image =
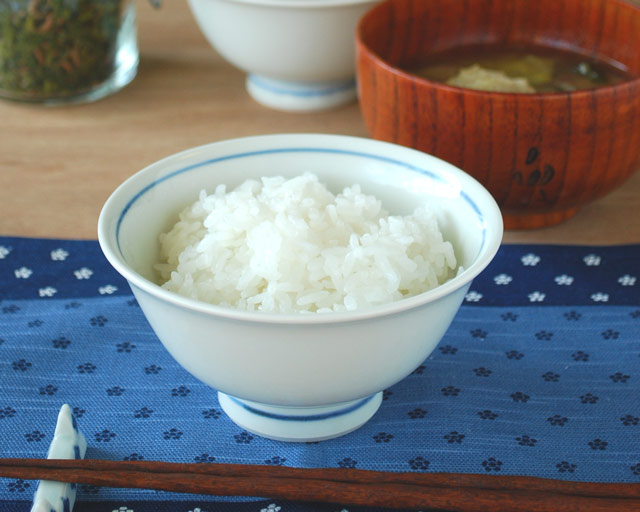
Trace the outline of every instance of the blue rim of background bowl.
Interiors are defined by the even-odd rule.
[[[277,80],[268,80],[259,75],[251,73],[247,76],[247,80],[254,86],[273,94],[303,98],[318,97],[329,96],[355,90],[356,84],[355,79],[351,79],[339,81],[317,82],[313,82],[306,84],[303,82],[298,82],[293,85],[289,82]]]
[[[120,228],[125,216],[136,201],[145,194],[158,185],[176,176],[204,166],[235,159],[271,154],[284,153],[298,153],[311,152],[331,154],[341,154],[368,158],[400,166],[412,171],[416,171],[420,174],[425,175],[434,180],[443,183],[448,183],[443,177],[433,172],[397,159],[364,152],[331,148],[296,147],[279,148],[241,152],[212,158],[183,167],[169,173],[162,177],[151,182],[136,193],[126,204],[119,215],[116,227],[116,242],[121,255],[120,240]],[[475,203],[464,191],[460,189],[460,195],[473,209],[484,227],[485,220],[481,210]],[[482,228],[482,241],[478,253],[484,248],[486,241],[486,227]]]
[[[141,276],[128,265],[120,247],[120,227],[127,213],[138,199],[158,185],[176,176],[204,166],[234,159],[277,153],[312,153],[341,154],[367,158],[396,165],[430,178],[439,183],[452,183],[444,177],[419,165],[411,164],[402,160],[368,152],[325,147],[286,147],[237,152],[204,160],[181,167],[155,180],[138,190],[125,205],[120,212],[115,229],[115,240],[119,256],[112,263],[127,280],[129,284],[161,299],[192,310],[234,319],[260,323],[309,324],[360,321],[370,318],[399,313],[441,298],[450,294],[471,282],[492,260],[500,245],[502,229],[502,223],[496,227],[496,248],[488,248],[487,223],[481,209],[463,189],[459,189],[458,194],[472,209],[477,216],[482,232],[482,239],[475,258],[490,249],[492,254],[487,253],[482,265],[478,266],[474,263],[466,268],[462,273],[432,290],[391,303],[353,311],[329,313],[320,315],[292,313],[277,313],[246,311],[207,303],[179,295],[164,289],[156,283]],[[473,178],[458,168],[431,155],[420,154],[425,157],[434,159],[449,169],[444,172],[454,176],[459,173],[464,178],[476,183],[486,194],[488,199],[493,199],[484,187]],[[166,162],[178,156],[185,156],[197,150],[220,144],[219,142],[186,150],[180,153],[172,155],[156,163]],[[245,139],[253,139],[278,137],[278,135],[246,137]],[[497,204],[493,200],[496,213],[500,216]],[[345,136],[326,135],[326,137],[340,137],[344,140]],[[236,142],[243,139],[232,139],[224,142]],[[414,151],[409,148],[402,147],[403,150]],[[153,163],[148,169],[157,165]]]
[[[320,8],[327,9],[335,9],[343,7],[348,7],[373,3],[372,0],[231,0],[231,3],[237,3],[255,6],[263,8],[270,8],[301,9],[316,9]]]

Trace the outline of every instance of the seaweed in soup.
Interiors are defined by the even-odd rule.
[[[475,45],[455,48],[429,56],[424,60],[407,67],[408,71],[430,80],[441,82],[456,86],[482,90],[525,93],[562,92],[590,89],[615,84],[630,78],[628,73],[623,67],[616,64],[588,58],[578,53],[543,47],[526,46],[520,47],[507,47],[495,45]]]

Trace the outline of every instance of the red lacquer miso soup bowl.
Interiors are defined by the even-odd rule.
[[[357,27],[357,75],[360,109],[371,137],[412,147],[446,160],[468,172],[489,190],[501,208],[507,229],[532,229],[556,224],[573,216],[580,207],[616,188],[640,166],[640,9],[625,0],[386,0],[366,13]],[[452,85],[417,74],[415,65],[437,55],[450,55],[473,46],[491,48],[541,48],[593,61],[621,72],[618,82],[575,91],[518,93],[510,92],[490,92]]]

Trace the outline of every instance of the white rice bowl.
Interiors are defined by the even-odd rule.
[[[210,195],[203,189],[197,201],[182,211],[177,222],[171,230],[160,235],[161,263],[155,266],[166,289],[187,297],[222,306],[251,311],[320,313],[348,311],[384,304],[421,293],[436,287],[456,275],[458,269],[452,244],[443,239],[434,211],[426,204],[407,216],[390,215],[375,196],[364,194],[357,183],[335,195],[310,172],[293,178],[269,177],[246,181],[230,192],[222,184]]]

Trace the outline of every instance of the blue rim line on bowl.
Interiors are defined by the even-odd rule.
[[[121,212],[117,222],[116,231],[116,241],[120,251],[119,233],[122,221],[131,207],[139,198],[159,184],[177,175],[208,165],[234,159],[268,154],[283,153],[297,153],[312,152],[342,154],[369,158],[400,166],[410,170],[416,171],[433,179],[440,182],[446,182],[441,177],[426,169],[420,168],[396,159],[368,153],[330,148],[294,148],[282,148],[244,152],[227,155],[206,160],[178,169],[152,182],[143,188],[130,199]],[[460,194],[476,213],[483,224],[484,219],[480,210],[467,194],[461,191]],[[484,246],[486,233],[483,229],[480,251]]]
[[[350,80],[335,82],[329,82],[328,85],[321,82],[310,82],[306,85],[301,82],[296,83],[297,87],[294,86],[286,88],[281,85],[288,83],[283,81],[271,81],[255,74],[249,74],[247,78],[252,84],[259,88],[275,94],[302,97],[316,97],[327,96],[342,92],[350,91],[355,88],[356,83],[355,80]]]
[[[300,422],[317,421],[329,419],[345,415],[358,409],[365,405],[375,398],[376,393],[342,409],[324,414],[298,415],[289,415],[270,413],[269,412],[252,407],[244,402],[232,396],[227,395],[231,401],[251,413],[261,416],[282,421],[293,421]]]
[[[278,153],[318,153],[351,155],[389,163],[431,178],[438,183],[455,183],[457,179],[468,180],[483,188],[476,180],[458,168],[427,154],[420,154],[425,158],[438,160],[440,165],[446,168],[445,177],[428,169],[427,163],[415,165],[399,159],[370,152],[320,146],[289,146],[259,150],[234,152],[187,165],[158,178],[132,193],[131,197],[115,216],[117,220],[113,228],[108,229],[105,213],[116,192],[105,203],[98,224],[99,238],[111,237],[118,252],[109,251],[108,245],[103,246],[103,251],[112,265],[128,280],[129,284],[171,303],[202,313],[219,315],[227,318],[259,323],[313,324],[327,322],[327,315],[276,314],[249,312],[206,303],[179,295],[164,289],[158,284],[141,276],[131,269],[125,259],[120,246],[119,233],[122,222],[128,211],[139,198],[161,183],[179,174],[210,164],[239,158]],[[468,268],[447,282],[427,292],[388,304],[355,311],[331,313],[331,323],[360,321],[380,315],[391,315],[408,310],[418,305],[440,299],[466,283],[470,282],[486,267],[486,263],[472,270]],[[459,197],[467,203],[477,216],[481,231],[481,243],[476,255],[482,255],[483,260],[490,261],[498,248],[502,237],[502,221],[495,237],[488,238],[488,222],[481,209],[457,183]],[[225,140],[189,149],[167,157],[159,162],[165,162],[220,143],[237,143],[245,140],[318,135],[329,138],[351,139],[358,143],[361,138],[324,134],[278,134]],[[488,208],[500,216],[498,208],[493,200],[494,205]],[[133,175],[130,179],[158,163],[157,162]],[[402,151],[419,152],[402,147]],[[387,147],[394,144],[382,143]],[[492,200],[487,193],[487,199]]]
[[[348,7],[353,5],[364,4],[371,0],[232,0],[232,2],[243,4],[249,4],[258,5],[262,7],[283,7],[289,9],[307,9],[311,10],[321,8],[325,8],[329,7],[333,8]]]

